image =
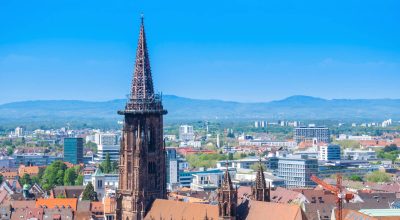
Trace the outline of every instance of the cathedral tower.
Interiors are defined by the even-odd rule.
[[[165,151],[163,139],[163,115],[167,113],[163,108],[161,95],[154,93],[152,77],[144,27],[143,18],[142,17],[140,28],[139,38],[137,48],[134,74],[131,87],[131,93],[124,110],[118,111],[119,114],[124,116],[124,120],[121,143],[119,166],[119,186],[117,192],[117,220],[140,220],[144,218],[154,199],[162,199],[166,198],[166,180]]]
[[[224,176],[224,179],[220,189],[218,191],[218,202],[219,216],[219,220],[234,220],[236,219],[237,199],[237,190],[233,188],[233,187],[231,179],[228,168],[227,166],[226,169]]]
[[[253,199],[257,201],[261,201],[270,202],[270,186],[267,186],[265,179],[263,167],[262,168],[261,159],[259,162],[259,167],[257,172],[256,175],[255,185],[252,188],[252,193]]]

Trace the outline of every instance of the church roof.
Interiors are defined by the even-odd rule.
[[[241,205],[248,206],[247,210],[238,208],[238,215],[239,219],[254,220],[278,220],[276,219],[283,220],[307,220],[305,215],[300,206],[296,205],[284,204],[269,202],[258,201],[250,200],[246,200],[247,204],[239,204],[239,208]]]
[[[156,199],[150,209],[145,218],[145,220],[175,219],[184,220],[202,220],[206,219],[211,220],[218,220],[218,206],[214,205],[204,204],[189,203],[177,201],[169,200]],[[238,207],[237,219],[256,220],[308,220],[299,205],[281,204],[269,202],[256,201],[244,200]]]
[[[145,220],[159,220],[160,218],[165,219],[199,220],[203,220],[207,218],[210,220],[218,220],[218,206],[205,204],[191,203],[181,202],[177,201],[169,200],[156,199],[153,203],[150,209],[145,218]]]

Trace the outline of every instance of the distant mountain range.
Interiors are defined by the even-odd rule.
[[[203,100],[186,98],[170,95],[164,95],[163,98],[164,107],[168,110],[167,120],[228,119],[300,119],[304,120],[327,119],[340,119],[359,120],[370,119],[381,120],[389,118],[400,119],[400,99],[335,99],[329,100],[306,96],[293,96],[282,100],[276,101],[256,103],[244,103],[228,101],[214,100]],[[54,120],[61,119],[99,118],[106,119],[118,119],[117,110],[123,109],[126,102],[125,98],[101,102],[69,100],[27,101],[9,103],[0,105],[0,125],[2,120],[25,119],[35,119],[33,120],[50,119]]]

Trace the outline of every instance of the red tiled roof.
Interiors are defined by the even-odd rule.
[[[46,199],[42,198],[38,198],[36,202],[36,207],[45,207],[49,208],[62,207],[64,206],[66,208],[70,207],[73,211],[76,211],[77,209],[77,205],[78,199],[76,198],[48,198]]]

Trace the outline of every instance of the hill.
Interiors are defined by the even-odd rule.
[[[166,94],[163,98],[164,107],[168,110],[167,120],[230,119],[292,119],[313,120],[338,119],[351,120],[355,121],[368,119],[381,120],[389,118],[400,119],[400,99],[335,99],[329,100],[306,96],[294,96],[281,100],[269,102],[257,103],[245,103],[216,100],[204,100],[185,98]],[[120,119],[116,112],[124,107],[126,100],[122,99],[100,102],[69,100],[55,100],[33,101],[14,102],[0,105],[0,120],[4,121],[21,120],[75,120],[97,118],[95,119],[113,120]]]

